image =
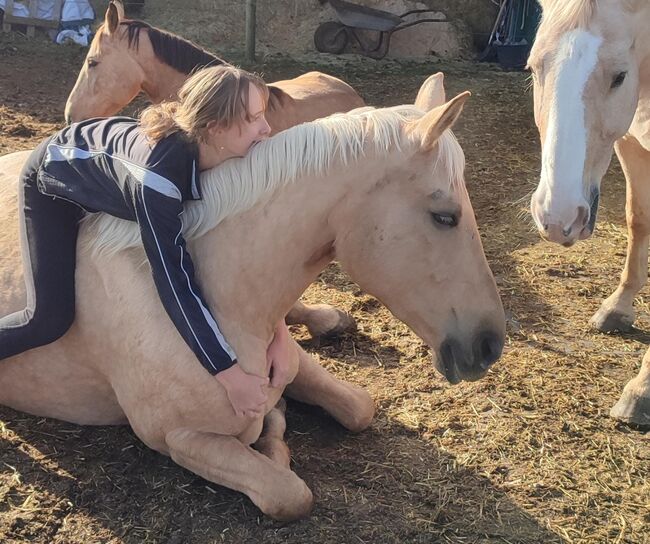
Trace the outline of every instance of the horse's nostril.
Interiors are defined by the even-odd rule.
[[[546,232],[548,232],[549,225],[547,224],[549,223],[545,223],[544,225],[543,223],[543,230]]]
[[[586,225],[587,225],[590,217],[590,209],[585,206],[579,206],[578,217],[576,221],[576,225],[581,229]]]
[[[571,234],[572,228],[573,227],[569,227],[562,230],[563,235],[567,237]]]
[[[503,342],[500,336],[491,332],[481,334],[474,344],[474,352],[476,361],[485,371],[489,368],[500,358],[503,347]]]

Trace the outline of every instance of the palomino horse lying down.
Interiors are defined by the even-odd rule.
[[[373,111],[368,108],[294,127],[255,147],[247,158],[232,160],[203,174],[204,200],[187,205],[185,231],[205,297],[246,371],[266,376],[265,355],[276,322],[334,256],[361,287],[379,299],[433,348],[436,368],[453,383],[480,378],[500,356],[505,336],[504,311],[481,245],[473,212],[463,181],[464,155],[449,129],[459,115],[468,92],[431,110],[440,93],[441,77],[433,76],[424,84],[414,105]],[[203,370],[164,312],[138,242],[137,225],[99,214],[82,224],[77,267],[77,319],[68,333],[57,342],[0,362],[0,402],[15,409],[83,424],[130,424],[142,441],[204,478],[247,494],[264,513],[285,520],[307,515],[313,501],[309,488],[289,467],[288,451],[283,441],[284,415],[275,407],[284,390],[270,388],[265,420],[236,417],[221,385]],[[374,413],[373,401],[364,390],[334,378],[294,342],[290,383],[286,395],[322,407],[349,430],[360,431],[369,425]],[[23,152],[0,158],[0,279],[0,313],[6,314],[24,306],[24,288],[20,270],[16,179],[27,154]]]
[[[542,142],[542,167],[540,181],[531,201],[531,212],[541,234],[547,239],[568,246],[591,235],[595,225],[601,181],[608,167],[614,146],[624,171],[627,183],[626,211],[628,230],[627,256],[619,287],[603,303],[591,322],[599,331],[630,330],[635,318],[633,303],[636,295],[646,282],[648,275],[648,244],[650,237],[650,32],[650,3],[646,0],[542,0],[544,15],[529,62],[534,75],[535,116]],[[650,425],[650,351],[647,351],[639,375],[627,384],[621,398],[611,412],[612,417],[640,425]]]
[[[88,54],[66,104],[65,117],[68,122],[113,115],[118,112],[142,92],[154,103],[173,98],[190,73],[202,66],[226,63],[219,58],[188,41],[139,21],[124,20],[122,3],[114,0],[108,6],[104,23],[98,30],[90,46]],[[362,99],[349,85],[337,78],[318,72],[311,72],[290,80],[280,81],[270,85],[270,97],[267,119],[274,133],[303,122],[312,120],[338,112],[344,112],[365,105]],[[350,316],[328,305],[307,306],[297,301],[287,316],[287,323],[305,323],[313,337],[334,334],[356,326]]]

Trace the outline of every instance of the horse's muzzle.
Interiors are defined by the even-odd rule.
[[[501,356],[504,344],[503,335],[489,331],[485,331],[477,334],[469,350],[454,337],[449,337],[442,343],[437,357],[434,364],[439,372],[452,384],[456,384],[462,381],[475,381],[483,377],[487,371]]]

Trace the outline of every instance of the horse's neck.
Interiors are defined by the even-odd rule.
[[[361,176],[357,168],[353,174],[339,167],[325,176],[304,178],[276,192],[269,202],[263,203],[244,213],[226,220],[194,242],[191,249],[197,263],[197,274],[207,300],[235,352],[243,354],[244,366],[251,360],[260,361],[261,346],[266,347],[275,323],[284,317],[293,304],[334,257],[333,249],[338,227],[332,223],[332,212],[350,193],[350,187],[367,183],[368,176]],[[255,372],[255,368],[248,367],[246,371]]]
[[[647,72],[641,75],[650,78],[650,32],[647,31],[650,26],[650,2],[648,2],[641,8],[640,12],[633,17],[634,27],[633,33],[635,47],[638,51],[638,55],[641,70]]]
[[[165,100],[172,99],[176,97],[178,91],[189,75],[178,71],[167,64],[159,60],[154,53],[147,31],[141,31],[140,36],[140,44],[137,53],[137,60],[145,75],[145,78],[142,85],[142,89],[152,103],[159,103]]]
[[[633,37],[638,61],[639,71],[639,100],[635,117],[629,131],[646,149],[650,150],[650,33],[647,31],[650,26],[650,2],[647,2],[633,18],[634,32]]]
[[[155,59],[155,63],[144,69],[146,77],[142,89],[152,103],[159,103],[163,101],[175,98],[179,89],[187,78],[188,76]]]

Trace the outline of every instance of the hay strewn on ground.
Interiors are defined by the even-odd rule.
[[[321,344],[310,342],[299,328],[294,331],[334,374],[369,388],[379,412],[369,431],[351,436],[319,411],[290,402],[287,437],[296,470],[315,492],[316,505],[311,518],[287,526],[264,518],[245,497],[206,482],[145,447],[128,428],[84,428],[0,408],[0,543],[206,543],[210,542],[427,543],[649,543],[650,509],[650,436],[606,417],[626,381],[636,374],[649,339],[650,317],[643,290],[638,301],[638,331],[628,336],[601,335],[588,330],[587,319],[615,286],[625,253],[623,178],[617,167],[606,178],[599,224],[595,238],[568,250],[541,242],[526,217],[527,197],[536,185],[538,148],[525,77],[463,62],[445,65],[377,63],[350,59],[319,67],[346,79],[372,104],[385,105],[411,101],[424,77],[441,69],[447,73],[448,94],[471,88],[473,94],[456,131],[467,156],[467,179],[488,258],[497,279],[509,318],[506,354],[483,381],[451,387],[437,375],[421,342],[372,298],[359,291],[336,266],[331,266],[305,296],[310,301],[329,302],[354,314],[360,332]],[[64,100],[83,57],[75,50],[3,36],[0,40],[0,154],[30,147],[61,123]],[[269,80],[289,77],[320,66],[288,63],[260,66]]]

